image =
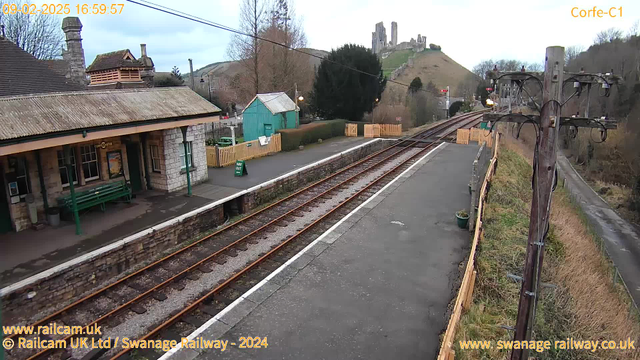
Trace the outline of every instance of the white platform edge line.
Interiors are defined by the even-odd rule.
[[[275,270],[264,279],[255,285],[215,316],[188,335],[186,339],[193,340],[217,321],[228,312],[243,301],[250,295],[262,287],[266,283],[314,246],[317,243],[332,232],[345,221],[380,194],[400,178],[420,163],[433,152],[448,143],[443,142],[426,154],[396,177],[382,188],[340,220],[316,239]],[[182,348],[181,342],[160,357],[158,360],[166,360]]]
[[[188,218],[196,215],[228,201],[248,193],[270,185],[277,181],[336,158],[370,144],[383,139],[378,138],[377,138],[346,150],[302,167],[248,189],[240,191],[227,197],[205,205],[201,207],[136,233],[110,244],[48,269],[15,283],[0,289],[0,298],[22,288],[53,275],[75,265],[92,259],[106,252],[122,247],[128,243],[148,234],[153,232],[178,223]],[[396,140],[394,139],[384,139],[385,140]]]

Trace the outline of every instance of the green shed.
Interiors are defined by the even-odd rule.
[[[290,129],[298,127],[297,110],[297,105],[283,92],[260,94],[255,96],[243,111],[243,125],[244,141],[250,141],[255,140],[262,136],[270,136],[277,131],[281,129]]]

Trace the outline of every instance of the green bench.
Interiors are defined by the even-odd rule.
[[[121,198],[125,198],[127,202],[131,202],[131,190],[125,181],[121,181],[98,186],[87,190],[75,192],[77,210],[79,211],[100,205],[102,211],[105,211],[105,206],[106,202],[116,200]],[[73,205],[71,195],[69,195],[57,198],[58,206],[70,212],[73,212]]]

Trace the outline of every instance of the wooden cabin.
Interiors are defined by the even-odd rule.
[[[146,70],[148,66],[145,62],[135,58],[128,48],[126,49],[98,55],[90,66],[85,70],[90,78],[90,87],[103,87],[110,88],[111,86],[128,88],[137,87],[147,87],[142,75]]]

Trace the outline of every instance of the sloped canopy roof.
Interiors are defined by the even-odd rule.
[[[51,69],[46,62],[38,60],[33,56],[20,48],[12,42],[4,37],[0,36],[0,96],[9,96],[27,94],[80,90],[85,89],[82,85],[73,83],[64,76]]]
[[[210,116],[222,111],[187,87],[169,87],[167,88],[137,89],[102,91],[84,91],[8,97],[0,98],[0,141],[68,131],[121,125],[149,121]]]
[[[270,111],[274,115],[280,113],[291,111],[296,111],[296,106],[294,102],[283,92],[278,92],[272,93],[259,94],[254,97],[245,108],[245,110],[257,99],[263,103]]]
[[[138,60],[136,60],[132,53],[127,49],[97,55],[95,59],[92,63],[86,70],[87,72],[91,72],[114,69],[125,67],[126,68],[142,68],[145,66]]]

